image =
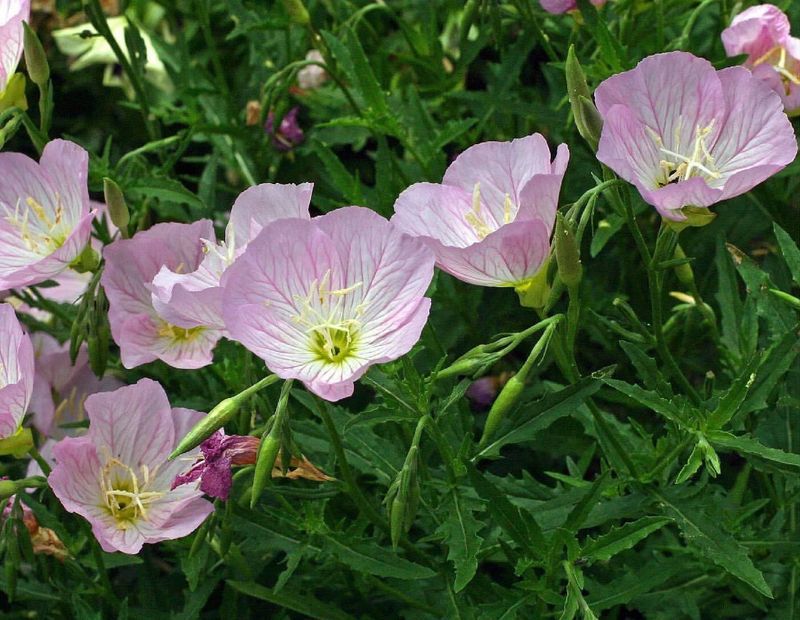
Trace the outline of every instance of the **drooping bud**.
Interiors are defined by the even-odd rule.
[[[396,549],[403,534],[407,533],[413,523],[417,510],[420,494],[417,472],[418,464],[417,465],[418,446],[412,446],[407,455],[404,465],[394,483],[387,497],[389,505],[390,537],[394,549]]]
[[[110,218],[112,222],[120,231],[121,236],[124,238],[129,238],[128,229],[130,214],[124,196],[120,188],[112,179],[105,177],[103,181],[104,196]]]
[[[33,82],[41,89],[45,88],[49,82],[50,74],[50,70],[46,55],[42,45],[36,34],[27,23],[23,22],[24,33],[23,37],[24,43],[24,53],[28,74]]]
[[[580,251],[571,227],[561,214],[557,212],[556,216],[555,239],[555,252],[558,269],[561,280],[567,287],[571,289],[580,283],[582,276],[582,266],[580,258]]]

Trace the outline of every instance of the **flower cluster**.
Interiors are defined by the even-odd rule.
[[[213,363],[216,344],[225,337],[253,352],[277,378],[300,381],[312,394],[332,402],[347,398],[370,366],[398,359],[416,346],[428,319],[432,301],[426,296],[436,267],[471,285],[514,288],[523,305],[543,309],[551,289],[553,241],[561,188],[571,154],[565,143],[552,150],[542,135],[534,134],[505,142],[486,142],[466,148],[447,169],[441,183],[415,183],[398,195],[390,220],[365,207],[349,206],[312,216],[312,184],[263,184],[248,188],[235,199],[221,240],[212,221],[158,223],[129,237],[110,227],[114,240],[101,249],[91,237],[93,223],[102,209],[89,203],[87,151],[72,142],[55,139],[44,146],[39,164],[19,153],[0,153],[0,289],[25,289],[53,279],[62,287],[59,300],[73,302],[86,288],[89,276],[66,280],[84,251],[101,250],[104,261],[100,283],[109,302],[108,322],[126,370],[158,360],[178,369],[197,369]],[[66,509],[87,519],[103,550],[137,553],[143,545],[192,533],[214,508],[202,495],[226,499],[232,485],[231,466],[255,463],[260,439],[215,432],[187,455],[192,464],[167,458],[192,428],[207,417],[198,411],[171,407],[163,386],[147,378],[128,386],[115,376],[95,377],[85,345],[72,360],[68,346],[43,333],[26,334],[11,304],[0,305],[0,440],[11,440],[21,431],[26,413],[45,442],[41,453],[52,466],[48,484]],[[746,192],[794,161],[798,145],[787,113],[800,109],[800,41],[790,36],[788,20],[776,7],[765,5],[742,12],[721,36],[729,55],[747,54],[745,66],[717,70],[706,60],[684,52],[659,53],[600,83],[593,96],[603,124],[596,158],[638,190],[666,221],[691,223],[713,204]],[[22,24],[30,9],[27,2],[9,2],[0,11],[0,92],[8,86],[21,54]],[[103,43],[68,30],[55,35],[65,53],[80,56],[72,68],[113,60]],[[266,127],[276,148],[287,151],[304,139],[294,107],[276,128],[271,112]],[[478,407],[488,407],[509,376],[502,375],[476,381],[468,394]],[[323,481],[330,479],[302,456],[294,455],[291,476]],[[310,63],[299,78],[304,89],[318,88],[327,77],[322,68]],[[159,82],[163,67],[146,40],[149,79]],[[553,14],[575,9],[575,2],[541,1]],[[122,37],[123,24],[112,28],[114,38]]]

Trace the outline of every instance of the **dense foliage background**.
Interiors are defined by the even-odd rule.
[[[743,196],[719,205],[713,223],[680,234],[695,282],[677,278],[672,265],[648,266],[639,256],[633,233],[613,197],[633,204],[636,230],[653,249],[661,218],[632,190],[616,185],[587,196],[576,373],[560,362],[551,342],[533,369],[522,396],[490,444],[477,447],[485,415],[464,396],[471,378],[436,378],[435,371],[498,334],[521,331],[541,319],[509,290],[468,286],[440,272],[434,279],[430,323],[411,356],[370,371],[351,398],[331,406],[294,387],[289,405],[291,442],[335,481],[274,480],[253,510],[250,506],[251,467],[239,471],[232,495],[194,535],[147,548],[138,556],[92,553],[84,522],[66,514],[49,491],[26,499],[41,523],[55,530],[73,556],[64,562],[31,554],[22,528],[4,527],[3,617],[128,618],[593,618],[798,618],[798,502],[800,383],[797,310],[769,290],[797,294],[800,278],[798,189],[800,162]],[[414,181],[439,181],[451,158],[474,143],[543,133],[552,147],[567,142],[572,156],[561,195],[565,210],[604,178],[602,168],[573,125],[563,67],[571,43],[592,85],[656,52],[681,49],[727,65],[719,34],[744,3],[730,0],[612,0],[599,12],[582,1],[583,15],[546,15],[534,0],[307,1],[308,28],[286,11],[297,3],[248,0],[131,1],[103,4],[111,14],[124,11],[148,31],[175,88],[165,93],[143,79],[142,58],[134,55],[128,68],[133,97],[103,85],[103,66],[72,71],[49,34],[52,29],[85,21],[80,2],[39,2],[33,20],[50,62],[55,106],[50,136],[71,138],[92,152],[90,188],[102,200],[102,179],[109,176],[121,186],[139,230],[161,221],[223,220],[237,194],[250,183],[313,181],[315,214],[356,203],[389,217],[397,194]],[[103,298],[90,297],[76,307],[43,302],[55,316],[48,325],[27,322],[64,340],[77,331],[88,338],[94,361],[130,383],[144,376],[160,380],[175,405],[205,410],[265,376],[264,364],[236,343],[221,342],[212,367],[182,372],[157,362],[128,372],[103,336]],[[392,549],[385,498],[401,473],[419,419],[426,418],[414,461],[420,499],[410,532]],[[651,327],[649,268],[663,276],[664,339],[700,399],[694,401],[657,354]],[[255,396],[227,430],[244,434],[261,429],[275,408],[280,385]],[[263,128],[271,110],[273,126],[295,105],[305,138],[286,151]],[[295,79],[310,48],[321,49],[330,79],[317,89],[301,89]],[[536,341],[531,337],[484,371],[493,376],[519,369]],[[3,148],[37,155],[30,137],[21,129]],[[778,3],[800,29],[800,5],[786,0]],[[19,478],[25,463],[6,460],[0,471]],[[566,312],[566,293],[549,313]],[[712,312],[701,312],[695,300],[703,298]]]

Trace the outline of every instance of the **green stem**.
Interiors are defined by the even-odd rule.
[[[51,472],[51,467],[38,451],[36,447],[30,447],[29,454],[34,461],[38,464],[46,478]]]

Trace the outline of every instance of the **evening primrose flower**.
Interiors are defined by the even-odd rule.
[[[430,300],[423,296],[432,278],[434,257],[424,243],[403,234],[372,210],[348,206],[311,220],[287,219],[269,224],[248,246],[243,255],[228,269],[222,281],[225,292],[223,314],[229,335],[264,360],[271,371],[283,379],[299,379],[313,392],[325,399],[335,401],[353,394],[354,383],[373,364],[391,361],[407,353],[418,339],[428,316]]]
[[[88,153],[74,143],[62,140],[53,140],[46,145],[38,164],[26,156],[18,153],[0,153],[0,272],[0,289],[16,288],[39,283],[61,273],[80,255],[89,240],[94,212],[90,208],[87,184],[88,168]]]
[[[8,304],[0,304],[0,440],[10,438],[18,431],[31,399],[34,379],[34,358],[33,347],[29,336],[23,331],[12,306]]]
[[[108,317],[113,338],[119,346],[122,363],[127,369],[159,359],[176,368],[193,369],[211,364],[214,347],[223,333],[213,326],[213,310],[208,308],[208,323],[177,324],[160,315],[154,306],[152,281],[164,265],[175,273],[196,271],[206,255],[206,240],[214,238],[213,224],[208,220],[202,220],[191,224],[161,223],[128,239],[118,239],[106,247],[103,253],[106,263],[101,280],[110,304]]]
[[[118,86],[123,88],[131,99],[134,95],[130,84],[115,71],[118,60],[112,48],[89,22],[76,26],[53,31],[52,35],[59,50],[64,54],[75,59],[70,66],[70,70],[77,71],[95,64],[106,65],[103,82],[104,86]],[[144,68],[144,77],[161,91],[171,92],[174,88],[162,61],[159,57],[147,32],[140,28],[139,32],[144,43],[147,58]],[[107,23],[113,37],[125,56],[130,58],[125,38],[125,29],[131,26],[128,18],[124,16],[107,18]]]
[[[161,317],[175,325],[190,329],[201,325],[223,330],[222,303],[223,290],[220,283],[223,273],[244,251],[250,241],[270,222],[285,218],[310,219],[309,206],[314,184],[275,184],[265,183],[245,189],[236,199],[226,228],[224,241],[217,242],[212,230],[210,238],[203,238],[205,256],[195,270],[191,270],[184,264],[179,271],[174,271],[167,265],[163,265],[153,280],[152,291],[153,306]]]
[[[569,160],[569,151],[565,144],[560,145],[552,162],[549,148],[543,136],[535,134],[508,142],[487,142],[472,146],[461,154],[448,168],[441,184],[427,183],[414,184],[401,193],[394,205],[395,214],[391,221],[402,231],[421,238],[434,250],[439,268],[468,283],[493,287],[515,287],[522,295],[541,272],[550,254],[550,239],[554,223],[561,183]]]
[[[655,207],[665,219],[685,222],[687,214],[715,203],[745,193],[792,162],[797,152],[796,138],[778,95],[743,67],[732,67],[717,71],[708,61],[684,52],[672,52],[648,57],[631,70],[611,77],[599,85],[595,93],[597,108],[604,121],[597,157],[624,179],[636,186],[644,200]]]
[[[3,0],[0,4],[0,105],[6,103],[13,105],[20,94],[24,98],[24,80],[20,81],[12,80],[23,51],[23,21],[28,21],[30,13],[30,0]]]
[[[790,24],[787,16],[776,6],[769,4],[763,4],[748,8],[736,16],[729,27],[721,32],[722,42],[729,57],[747,53],[745,66],[751,69],[754,75],[769,84],[782,98],[786,112],[790,115],[800,114],[800,39],[790,36]]]
[[[32,396],[29,409],[33,414],[33,424],[44,436],[57,439],[77,433],[78,429],[61,428],[63,425],[81,422],[86,418],[84,406],[86,398],[93,393],[109,391],[122,387],[122,382],[112,376],[96,377],[89,365],[88,350],[86,344],[80,348],[74,364],[70,361],[69,342],[61,344],[47,333],[37,332],[31,337],[34,344],[35,370]]]
[[[93,533],[105,551],[137,554],[144,544],[180,538],[193,532],[213,510],[212,504],[204,499],[196,485],[185,485],[172,490],[171,483],[185,465],[181,460],[169,461],[167,456],[177,443],[204,414],[193,410],[172,408],[162,387],[152,380],[142,379],[136,384],[88,397],[85,404],[90,423],[88,432],[84,436],[64,438],[52,448],[56,463],[47,479],[51,488],[66,510],[84,517],[91,524]]]

